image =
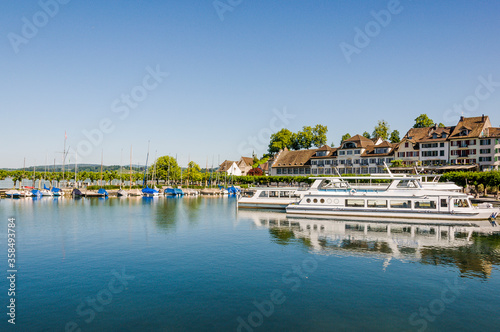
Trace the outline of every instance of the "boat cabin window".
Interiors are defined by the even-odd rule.
[[[259,195],[259,197],[265,198],[263,197],[268,197],[268,192],[267,191],[262,191]]]
[[[365,203],[364,199],[346,199],[345,206],[348,207],[364,207]]]
[[[447,199],[441,199],[440,202],[441,207],[446,208],[444,207],[448,207],[448,204]]]
[[[419,187],[415,180],[401,180],[397,185],[398,188],[417,188]]]
[[[415,209],[435,209],[436,207],[436,203],[435,201],[427,200],[416,200],[415,202],[414,200],[414,205]]]
[[[270,191],[269,193],[269,197],[274,198],[279,197],[279,192],[277,191]]]
[[[454,202],[454,207],[464,208],[469,207],[469,204],[467,199],[455,199]]]
[[[390,203],[390,207],[393,208],[411,208],[411,201],[409,200],[391,200]]]
[[[387,200],[367,200],[367,206],[373,208],[387,208]]]
[[[288,191],[281,191],[280,193],[280,197],[285,198],[289,198],[290,196],[290,192]]]

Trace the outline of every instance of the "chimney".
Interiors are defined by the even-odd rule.
[[[482,122],[486,121],[485,120],[485,116],[486,115],[482,114]]]
[[[464,120],[464,116],[463,115],[460,117],[460,121],[463,121]]]

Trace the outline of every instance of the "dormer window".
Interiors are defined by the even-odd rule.
[[[460,133],[461,136],[467,136],[469,133],[470,132],[466,129],[462,129]]]
[[[443,132],[442,134],[442,138],[446,138],[447,137],[447,133]]]
[[[316,154],[316,156],[326,156],[327,152],[328,151],[317,151]]]
[[[352,148],[356,148],[356,147],[355,143],[351,142],[346,142],[348,143],[344,143],[343,148],[348,149]]]
[[[433,133],[433,139],[437,139],[437,133]]]

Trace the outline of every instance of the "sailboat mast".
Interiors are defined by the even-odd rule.
[[[66,149],[66,145],[67,135],[65,130],[65,136],[63,150],[63,154],[62,159],[63,157],[62,164],[62,179],[64,182],[65,166]]]
[[[123,151],[123,147],[121,150],[120,166],[120,189],[122,189],[122,177],[123,173],[122,175],[123,171],[122,165]]]
[[[150,141],[148,141],[148,149],[146,163],[144,176],[143,183],[143,187],[144,189],[147,185],[147,168],[149,155],[149,151]]]
[[[132,177],[132,146],[131,144],[130,153],[130,176],[129,185],[131,191]]]
[[[78,188],[77,181],[77,154],[75,151],[75,188]]]
[[[102,188],[102,184],[103,174],[102,175],[103,168],[103,149],[101,152],[101,162],[100,177],[100,185]]]

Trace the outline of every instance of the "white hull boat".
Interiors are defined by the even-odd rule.
[[[291,204],[286,208],[286,212],[291,215],[333,216],[346,218],[367,219],[379,218],[388,219],[396,219],[400,221],[411,220],[432,220],[451,223],[494,219],[500,214],[500,209],[494,207],[490,204],[483,204],[477,207],[472,206],[469,197],[465,194],[458,192],[424,188],[419,177],[394,176],[378,177],[350,177],[338,178],[318,177],[311,187],[298,203]],[[379,183],[379,187],[368,186],[364,189],[362,183],[352,187],[349,181],[358,180],[373,180],[373,179],[386,181],[386,183]]]

